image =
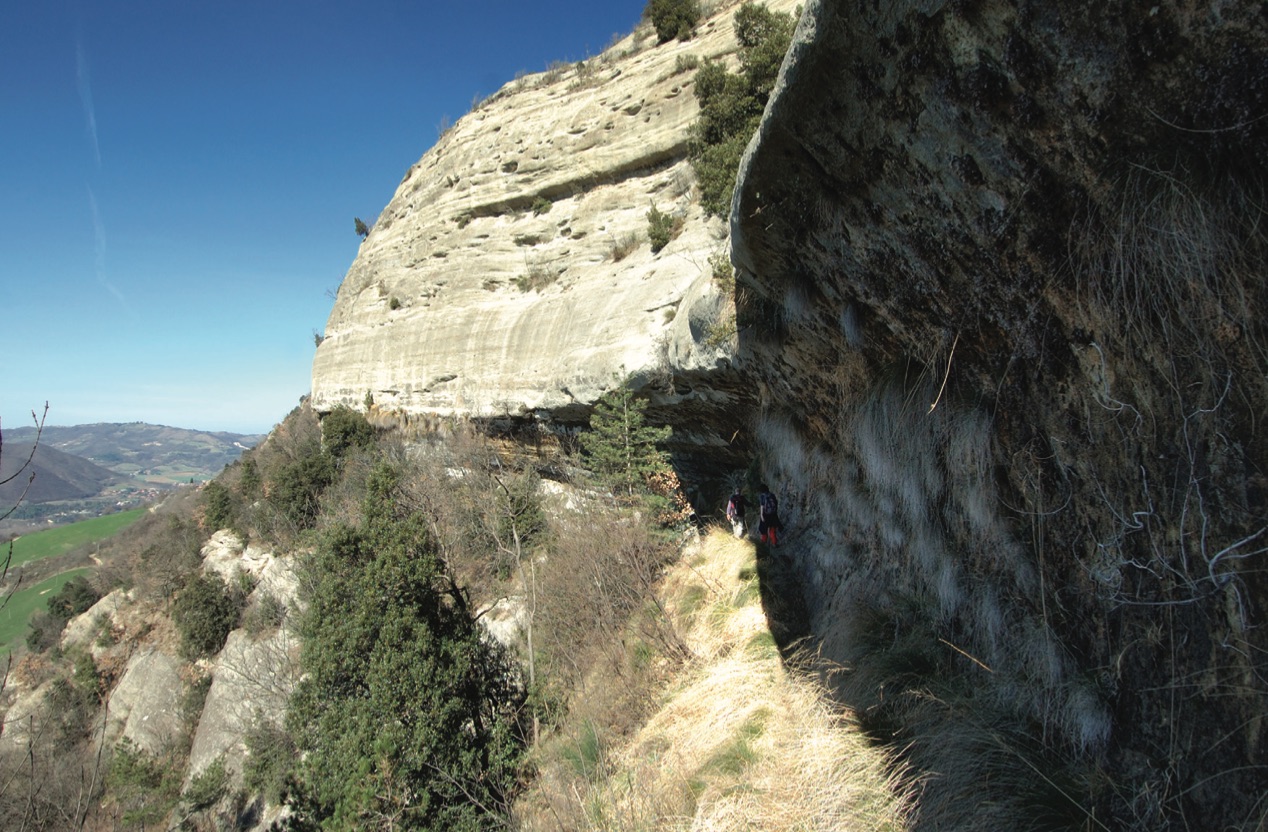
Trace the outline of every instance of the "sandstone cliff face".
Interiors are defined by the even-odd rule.
[[[377,410],[406,417],[427,414],[547,420],[568,425],[585,421],[592,403],[626,373],[663,394],[657,404],[673,407],[685,445],[726,447],[737,426],[716,416],[749,394],[731,368],[732,339],[706,344],[725,301],[712,282],[709,257],[727,252],[726,225],[701,213],[686,156],[688,130],[699,109],[691,88],[695,72],[681,68],[681,60],[731,56],[736,47],[731,22],[735,3],[723,3],[692,40],[658,45],[646,25],[595,59],[512,82],[460,120],[411,168],[360,250],[339,291],[313,365],[312,405],[320,412],[341,404],[364,410],[368,393]],[[683,233],[655,255],[647,242],[648,211],[652,207],[683,219]],[[777,0],[771,7],[790,10],[794,3]]]
[[[758,436],[766,467],[807,550],[799,564],[826,655],[853,668],[839,691],[882,731],[895,731],[910,764],[931,773],[920,812],[928,828],[1012,828],[1047,811],[1081,828],[1254,828],[1263,823],[1265,707],[1268,703],[1266,442],[1261,417],[1268,405],[1264,199],[1268,159],[1268,23],[1262,3],[898,2],[881,5],[816,0],[808,5],[763,126],[746,159],[732,217],[738,280],[739,361],[763,387]]]

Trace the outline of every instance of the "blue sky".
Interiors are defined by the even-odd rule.
[[[358,250],[352,219],[377,217],[407,170],[436,140],[439,125],[467,113],[474,98],[492,93],[522,70],[540,72],[553,60],[578,60],[602,51],[614,34],[627,34],[637,22],[645,0],[456,0],[340,2],[284,0],[0,0],[0,427],[22,427],[49,402],[48,424],[139,421],[207,430],[266,432],[309,392],[314,330],[322,331],[337,287]]]

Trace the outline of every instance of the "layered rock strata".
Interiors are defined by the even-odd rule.
[[[1268,639],[1265,635],[1268,441],[1261,419],[1268,407],[1264,200],[1268,158],[1268,27],[1261,3],[909,2],[875,4],[811,0],[743,171],[731,221],[738,272],[739,357],[763,389],[758,435],[765,466],[806,549],[799,565],[824,655],[854,670],[841,677],[840,693],[924,775],[919,828],[1019,828],[1060,818],[1077,828],[1252,828],[1264,822]]]
[[[679,425],[678,450],[725,454],[738,427],[729,414],[751,393],[730,367],[735,340],[727,335],[725,301],[712,277],[710,258],[727,256],[726,223],[703,216],[686,154],[690,127],[698,112],[691,67],[705,58],[733,60],[736,44],[730,20],[737,4],[724,2],[689,41],[657,44],[647,24],[594,59],[514,80],[457,122],[410,170],[366,239],[341,285],[313,364],[312,404],[320,412],[341,404],[407,418],[430,414],[543,421],[555,425],[583,424],[594,401],[627,374],[657,396],[655,419]],[[651,208],[675,217],[682,230],[655,254],[647,239]],[[776,0],[771,7],[790,10],[794,3]]]

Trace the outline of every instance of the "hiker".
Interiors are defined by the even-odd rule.
[[[745,533],[745,523],[746,501],[739,486],[736,486],[733,493],[728,501],[726,509],[726,516],[731,523],[735,538],[742,538]]]
[[[778,501],[774,494],[770,492],[766,484],[762,484],[758,495],[759,507],[759,519],[758,530],[761,541],[775,547],[779,546],[777,532],[782,527],[778,514]]]

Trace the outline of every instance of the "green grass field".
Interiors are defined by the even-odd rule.
[[[0,613],[0,657],[7,655],[25,637],[28,624],[32,615],[38,610],[44,609],[48,598],[55,594],[75,575],[90,572],[89,567],[64,572],[30,587],[21,588],[9,598]]]
[[[146,509],[140,508],[82,521],[66,526],[45,530],[22,536],[14,541],[11,568],[36,560],[63,554],[83,544],[108,538],[139,519]],[[0,549],[0,560],[7,554],[7,546]]]

